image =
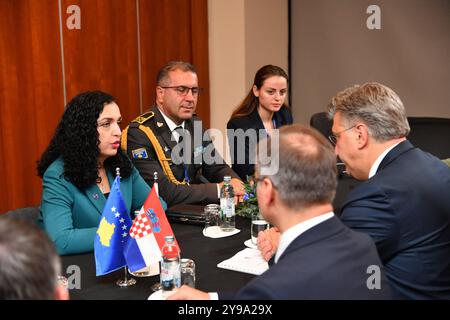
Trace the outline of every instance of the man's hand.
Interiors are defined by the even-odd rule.
[[[210,298],[209,294],[206,292],[201,291],[193,288],[186,285],[183,285],[173,294],[167,297],[167,300],[209,300]]]
[[[232,178],[231,180],[231,184],[234,190],[234,192],[235,204],[236,204],[243,201],[243,197],[245,193],[244,185],[242,181],[241,180],[236,178]],[[224,183],[222,181],[219,185],[220,189],[222,187]]]
[[[238,202],[242,202],[242,199],[245,193],[244,185],[242,181],[241,180],[236,178],[232,178],[231,181],[231,185],[233,186],[234,192],[235,197],[238,197],[240,201]]]
[[[278,247],[280,239],[280,233],[278,228],[274,227],[267,230],[259,232],[257,240],[258,249],[260,250],[263,257],[266,261],[269,261],[276,251]]]

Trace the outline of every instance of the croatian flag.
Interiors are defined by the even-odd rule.
[[[161,250],[165,243],[164,236],[174,234],[157,195],[155,188],[152,189],[134,222],[130,230],[130,236],[124,249],[124,254],[129,270],[134,272],[158,262],[162,259]]]

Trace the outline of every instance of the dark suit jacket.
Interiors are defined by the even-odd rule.
[[[409,141],[404,141],[389,152],[381,163],[375,176],[362,183],[349,194],[348,199],[344,204],[341,219],[345,224],[353,229],[369,234],[375,241],[380,256],[386,269],[386,273],[395,297],[417,299],[439,298],[450,299],[450,169],[439,159],[414,147]]]
[[[254,279],[233,296],[219,293],[219,299],[233,298],[238,299],[391,299],[390,291],[381,263],[372,240],[366,235],[353,231],[342,224],[338,218],[334,216],[299,235],[286,249],[276,264],[272,265],[269,270]],[[380,289],[368,289],[367,282],[372,283],[369,278],[374,272],[368,270],[369,265],[379,267]]]
[[[228,132],[228,139],[230,146],[230,153],[232,161],[232,169],[240,176],[243,181],[246,181],[246,175],[250,176],[254,174],[255,151],[256,146],[260,139],[259,130],[261,130],[262,136],[264,139],[266,136],[265,129],[261,119],[256,108],[252,113],[247,116],[233,118],[228,121],[227,128],[232,130],[241,129],[245,130],[252,129],[256,130],[256,135],[250,135],[240,142],[238,138],[230,132]],[[291,113],[286,107],[282,107],[278,112],[274,113],[274,118],[277,129],[284,125],[291,124],[293,121]]]
[[[186,164],[190,185],[177,185],[169,181],[163,172],[152,144],[142,130],[138,129],[139,124],[133,121],[129,127],[127,141],[127,153],[144,179],[149,185],[153,185],[153,173],[158,171],[159,185],[159,194],[167,203],[169,207],[179,203],[218,203],[218,193],[216,183],[222,182],[224,176],[230,176],[235,179],[239,177],[224,161],[216,151],[211,141],[208,136],[207,142],[202,140],[204,129],[197,133],[202,135],[194,141],[194,121],[201,127],[201,120],[195,116],[190,120],[186,120],[185,125],[185,129],[191,134],[190,159],[190,164]],[[172,134],[158,108],[153,106],[154,116],[146,121],[143,125],[148,127],[152,130],[165,152],[166,157],[171,158],[172,149],[176,146],[177,142],[171,140]],[[185,167],[184,163],[176,164],[172,162],[170,167],[178,181],[183,181],[185,173]],[[147,158],[138,158],[133,155],[133,151],[145,147]],[[204,156],[209,154],[217,160],[211,164],[205,161]],[[198,178],[200,174],[210,182],[215,183],[201,183]]]

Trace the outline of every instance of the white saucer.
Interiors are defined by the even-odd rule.
[[[252,240],[250,239],[249,239],[245,241],[244,244],[247,247],[253,249],[257,249],[257,245],[253,244]]]
[[[203,229],[203,234],[205,237],[216,238],[221,238],[231,236],[236,234],[240,232],[240,230],[239,229],[235,229],[232,231],[228,232],[222,231],[220,227],[218,226],[213,226],[205,229]]]
[[[148,300],[165,300],[162,294],[162,290],[159,290],[151,294],[148,298]]]

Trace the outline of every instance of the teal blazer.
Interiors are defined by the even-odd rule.
[[[82,191],[63,177],[64,163],[62,159],[56,159],[47,169],[43,177],[43,192],[42,197],[40,223],[55,245],[60,255],[73,254],[94,251],[94,240],[104,207],[106,203],[106,198],[96,184]],[[133,217],[134,211],[140,209],[149,193],[150,188],[134,167],[132,173],[127,179],[121,179],[120,188],[127,209]],[[111,186],[114,181],[114,176],[108,171],[108,179]],[[165,202],[161,200],[164,209],[168,208]]]

